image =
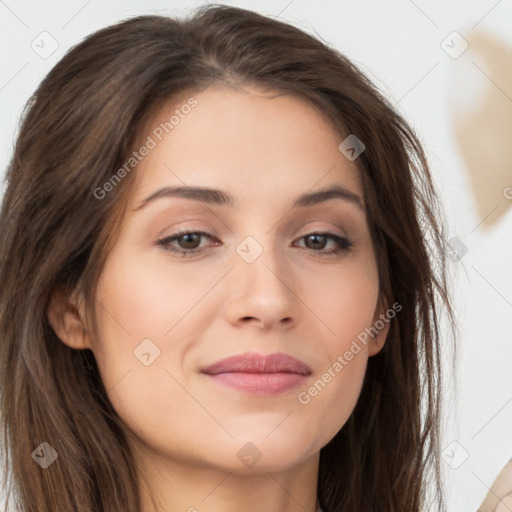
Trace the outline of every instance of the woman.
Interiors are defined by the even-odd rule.
[[[439,301],[452,318],[445,277],[444,235],[432,180],[421,145],[410,128],[368,80],[346,57],[291,25],[246,10],[224,6],[206,6],[185,21],[146,15],[100,30],[69,51],[42,82],[28,105],[9,170],[1,218],[1,407],[10,499],[24,510],[112,511],[215,510],[338,512],[441,510],[444,505],[439,456],[440,386]]]

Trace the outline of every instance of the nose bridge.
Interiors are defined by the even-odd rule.
[[[231,288],[232,294],[229,301],[230,305],[228,309],[231,321],[236,322],[250,317],[258,320],[267,326],[285,319],[289,324],[291,319],[297,320],[298,312],[298,299],[290,283],[293,279],[290,268],[287,264],[283,248],[276,243],[272,232],[266,234],[248,235],[236,246],[235,251],[234,271],[232,277],[235,281],[235,286]]]
[[[274,240],[272,233],[268,233],[263,235],[248,235],[237,245],[235,251],[238,257],[236,263],[238,270],[237,274],[240,279],[245,281],[246,278],[253,289],[258,288],[258,283],[262,283],[266,287],[268,292],[270,292],[269,286],[278,288],[285,287],[286,276],[289,274],[286,263],[286,257],[282,252],[284,248],[279,246]]]

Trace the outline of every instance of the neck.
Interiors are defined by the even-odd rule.
[[[264,510],[270,512],[317,512],[317,486],[319,457],[318,453],[297,465],[285,470],[274,471],[261,465],[259,470],[240,472],[238,468],[218,467],[199,462],[169,460],[168,458],[156,457],[154,453],[149,457],[138,448],[136,458],[139,469],[138,473],[141,492],[141,512],[163,512],[167,511],[202,512],[206,510],[210,512],[260,512]]]

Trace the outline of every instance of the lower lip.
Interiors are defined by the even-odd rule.
[[[301,374],[285,372],[277,373],[261,373],[232,372],[228,373],[221,373],[213,375],[206,374],[220,384],[247,393],[262,395],[273,395],[281,393],[297,387],[304,384],[308,376]]]

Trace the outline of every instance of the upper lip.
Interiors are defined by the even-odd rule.
[[[202,372],[212,375],[223,373],[245,372],[246,373],[277,373],[284,372],[308,375],[312,372],[307,364],[293,357],[283,353],[276,353],[264,355],[251,352],[226,358],[201,369]]]

